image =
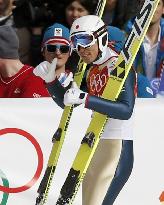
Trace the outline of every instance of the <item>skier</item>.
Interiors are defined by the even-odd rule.
[[[132,68],[125,83],[121,93],[116,102],[104,99],[100,97],[104,89],[111,71],[116,63],[118,54],[110,47],[108,47],[108,42],[106,26],[104,25],[103,21],[96,16],[86,16],[80,18],[73,23],[70,33],[72,47],[87,64],[93,63],[93,65],[88,72],[87,81],[88,93],[79,90],[75,84],[74,88],[69,89],[64,96],[64,104],[67,105],[84,103],[86,108],[105,114],[112,118],[106,125],[99,144],[90,165],[83,183],[83,204],[92,205],[97,205],[101,204],[106,205],[112,205],[123,186],[127,180],[131,172],[133,164],[133,149],[132,132],[133,110],[135,99],[135,92],[136,80],[135,73]]]
[[[136,75],[134,70],[132,68],[116,101],[112,101],[101,98],[104,89],[111,72],[118,58],[118,54],[111,45],[108,45],[108,35],[107,28],[103,21],[98,16],[92,15],[86,15],[75,20],[71,28],[70,34],[71,46],[75,50],[85,63],[92,65],[87,75],[87,89],[85,92],[79,89],[73,81],[71,89],[71,79],[69,86],[63,87],[57,77],[48,81],[49,72],[55,71],[55,63],[51,66],[47,68],[46,72],[39,72],[38,75],[47,82],[46,86],[53,99],[62,107],[65,105],[80,104],[85,104],[85,107],[92,110],[109,116],[110,118],[106,125],[99,144],[87,172],[83,184],[83,205],[112,205],[124,185],[128,179],[131,173],[133,165],[133,110],[135,102],[136,86]]]

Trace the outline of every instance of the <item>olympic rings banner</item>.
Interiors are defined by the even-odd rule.
[[[42,98],[38,99],[0,99],[0,205],[35,205],[35,201],[37,196],[37,190],[47,165],[48,159],[52,146],[51,140],[58,126],[62,112],[62,109],[55,104],[51,98]],[[164,131],[163,127],[164,109],[164,100],[160,101],[156,99],[137,99],[136,104],[134,138],[134,156],[135,160],[133,172],[129,180],[115,202],[115,205],[159,205],[164,204],[164,165],[163,161],[164,151]],[[47,205],[54,205],[59,194],[61,187],[64,182],[88,125],[90,121],[91,111],[79,106],[74,111],[59,160],[58,164],[48,198]],[[80,190],[74,203],[76,205],[82,205],[81,198],[81,190]]]

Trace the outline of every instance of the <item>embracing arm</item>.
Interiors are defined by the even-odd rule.
[[[48,83],[47,82],[46,87],[49,93],[58,106],[61,106],[59,107],[64,108],[65,105],[64,105],[63,101],[65,92],[69,89],[70,86],[64,87],[63,87],[57,78],[53,81],[54,82]]]

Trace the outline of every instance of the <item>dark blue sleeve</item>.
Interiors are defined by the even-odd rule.
[[[115,101],[113,101],[101,98],[102,97],[92,96],[88,96],[87,102],[85,106],[86,106],[86,108],[93,110],[102,114],[104,114],[112,118],[124,120],[128,120],[131,116],[132,114],[135,101],[135,96],[134,91],[136,79],[135,73],[133,69],[131,69],[126,80],[119,96],[118,95],[118,99]]]
[[[66,107],[65,106],[63,102],[65,92],[71,87],[69,86],[65,88],[64,88],[58,80],[59,79],[55,79],[53,82],[49,83],[46,84],[46,87],[49,93],[57,105],[61,107],[62,108]]]
[[[143,75],[138,73],[137,76],[137,97],[142,98],[152,98],[154,97],[153,93],[153,89],[152,91],[151,86],[149,80],[148,81],[147,77],[143,76]]]

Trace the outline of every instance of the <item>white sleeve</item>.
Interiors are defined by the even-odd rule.
[[[63,74],[62,72],[58,78],[59,81],[63,87],[67,87],[70,83],[72,80],[73,82],[73,73],[72,72],[68,73],[64,72]]]

